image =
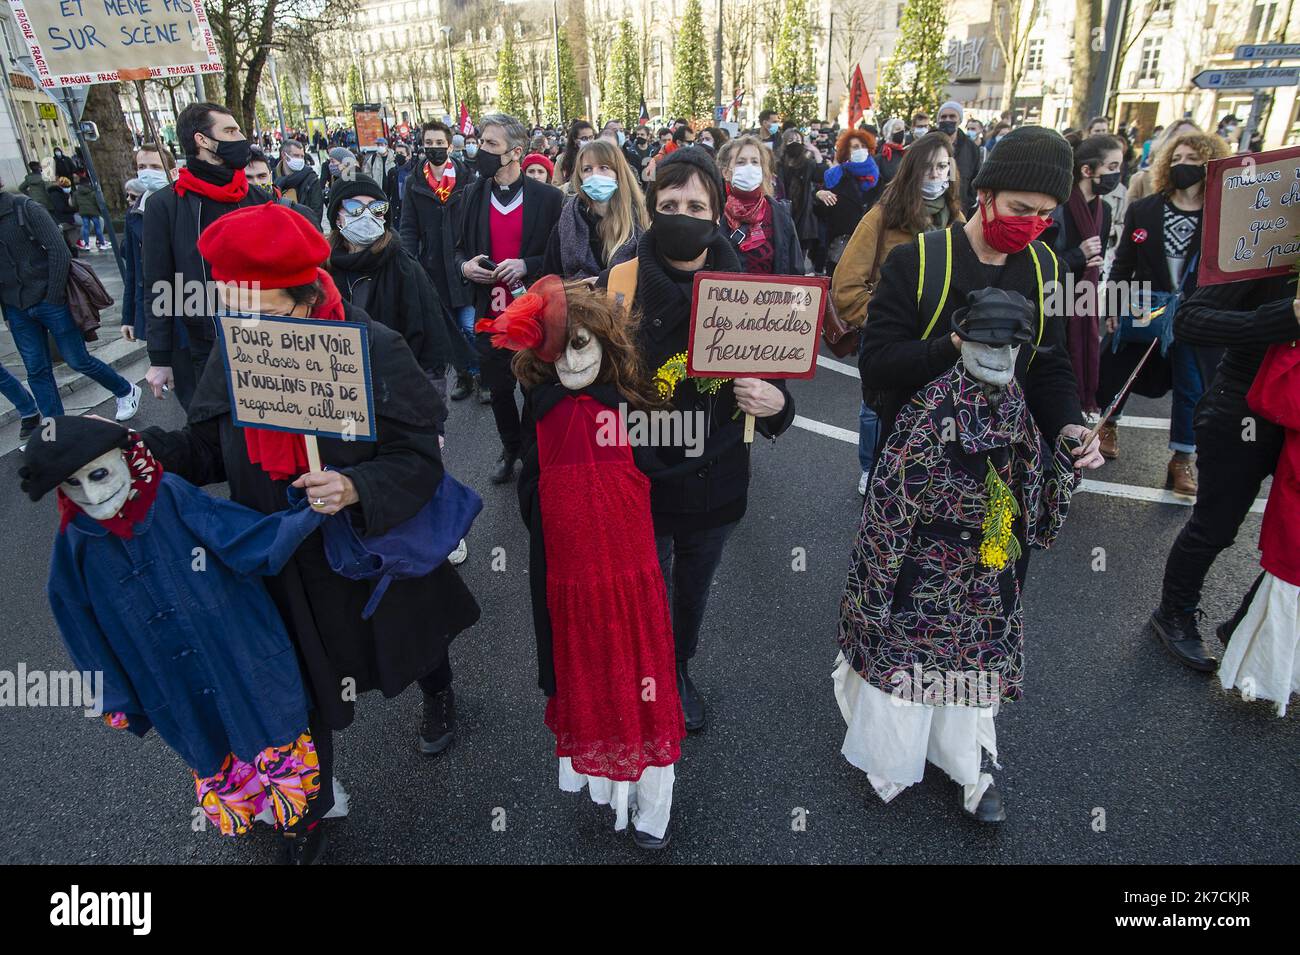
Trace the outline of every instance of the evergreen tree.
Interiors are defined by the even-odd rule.
[[[625,18],[620,24],[617,38],[613,44],[602,97],[601,109],[603,121],[620,120],[628,128],[636,125],[642,93],[641,81],[642,73],[636,32],[630,20]]]
[[[776,109],[783,117],[800,123],[814,118],[817,112],[817,84],[813,51],[813,36],[807,0],[786,0],[770,73],[770,88],[764,101],[764,108]]]
[[[326,98],[322,76],[318,71],[313,71],[310,76],[309,81],[310,107],[314,116],[323,117],[328,113],[328,102]]]
[[[286,127],[297,127],[301,125],[301,105],[299,101],[299,90],[287,73],[280,76],[280,102]]]
[[[349,68],[347,75],[347,91],[349,102],[343,105],[348,109],[353,104],[360,104],[364,102],[360,73],[355,64]]]
[[[559,49],[560,81],[563,97],[563,116],[556,101],[555,76],[553,68],[548,74],[545,83],[545,101],[544,110],[547,122],[562,123],[567,124],[584,115],[583,99],[575,62],[566,32],[561,30],[558,41]]]
[[[477,66],[466,51],[460,50],[456,63],[456,89],[461,101],[466,105],[472,122],[477,125],[483,113],[483,107],[478,84],[478,73]],[[454,121],[459,119],[459,104],[455,104],[452,113]]]
[[[673,76],[669,99],[669,110],[674,118],[683,117],[687,119],[712,118],[713,96],[713,82],[709,47],[705,36],[700,0],[688,0],[673,54]]]
[[[926,111],[933,115],[944,98],[944,88],[948,80],[945,44],[947,21],[944,0],[907,0],[901,15],[898,40],[882,74],[874,105],[877,117],[900,118],[910,125],[911,115],[917,111]]]
[[[516,118],[528,126],[529,110],[521,68],[512,33],[507,32],[504,42],[498,52],[498,81],[496,106],[499,111]]]

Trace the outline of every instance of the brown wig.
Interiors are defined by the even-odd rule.
[[[876,137],[866,130],[849,128],[842,131],[836,141],[834,154],[836,164],[842,164],[849,161],[852,140],[857,140],[863,143],[871,154],[876,154]]]
[[[647,374],[635,343],[636,321],[625,316],[622,309],[614,305],[603,290],[594,290],[585,283],[565,283],[565,295],[569,337],[579,328],[585,329],[601,342],[603,351],[601,368],[596,379],[597,383],[610,385],[635,408],[646,410],[670,405],[659,394]],[[548,382],[558,381],[558,376],[553,363],[542,362],[530,348],[517,352],[512,360],[512,372],[526,389]]]
[[[959,199],[961,184],[951,142],[948,135],[936,130],[928,133],[906,149],[893,179],[888,184],[878,203],[882,209],[882,224],[885,229],[900,230],[912,235],[929,230],[931,217],[921,191],[921,184],[928,174],[929,167],[940,151],[950,160],[951,180],[946,196],[951,221],[962,221]]]

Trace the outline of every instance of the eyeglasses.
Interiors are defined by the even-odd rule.
[[[345,215],[354,219],[367,211],[376,217],[381,219],[387,212],[390,204],[386,201],[379,200],[366,203],[354,198],[348,198],[341,201],[340,206]]]

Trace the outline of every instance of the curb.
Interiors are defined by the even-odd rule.
[[[142,344],[130,342],[120,338],[91,354],[117,371],[148,355]],[[83,374],[73,371],[64,363],[55,367],[56,382],[61,397],[66,397],[94,382]],[[19,419],[18,410],[5,401],[6,408],[0,412],[0,428]]]

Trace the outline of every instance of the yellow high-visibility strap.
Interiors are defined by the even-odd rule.
[[[935,326],[945,305],[950,288],[952,273],[952,229],[944,229],[945,241],[945,270],[943,287],[939,301],[929,322],[922,336],[926,340]],[[922,283],[924,279],[924,252],[922,251],[921,263],[922,267]],[[922,235],[921,247],[924,251],[924,240]]]
[[[1036,346],[1041,345],[1044,329],[1045,320],[1044,285],[1042,269],[1039,257],[1035,248],[1035,243],[1031,242],[1028,247],[1035,266],[1037,285],[1038,317],[1039,322]],[[1056,255],[1045,245],[1052,258],[1055,267],[1056,261]],[[1026,366],[1027,369],[1036,356],[1037,350],[1031,356]]]
[[[917,233],[917,239],[919,250],[919,262],[918,281],[916,299],[918,308],[922,302],[926,261],[925,254],[924,233]]]

